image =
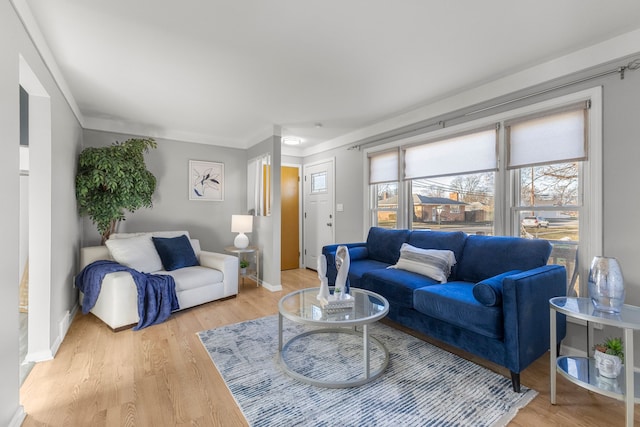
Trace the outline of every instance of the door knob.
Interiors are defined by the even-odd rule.
[[[332,226],[332,224],[333,223],[329,222],[325,224],[328,226]]]

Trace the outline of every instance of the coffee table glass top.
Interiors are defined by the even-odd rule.
[[[287,295],[279,301],[279,312],[285,317],[299,323],[315,325],[357,326],[371,323],[387,315],[389,308],[389,302],[383,297],[370,291],[351,287],[350,293],[355,299],[354,308],[331,310],[323,309],[318,299],[319,287],[300,290]]]

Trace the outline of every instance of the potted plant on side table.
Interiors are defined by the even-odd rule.
[[[247,274],[247,268],[249,265],[250,264],[248,260],[244,259],[239,260],[240,274],[244,276],[245,275]]]
[[[620,337],[613,337],[605,339],[605,341],[594,346],[594,358],[596,362],[596,367],[600,375],[609,378],[616,378],[619,374],[624,363],[624,348],[622,340]]]

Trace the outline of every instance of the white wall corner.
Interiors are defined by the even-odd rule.
[[[13,416],[8,425],[8,427],[20,427],[25,419],[27,414],[25,413],[24,408],[21,404],[17,409]]]

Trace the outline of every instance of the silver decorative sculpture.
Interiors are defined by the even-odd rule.
[[[317,294],[317,299],[321,301],[329,299],[329,294],[328,279],[326,276],[327,267],[327,263],[325,255],[320,255],[317,259],[317,273],[320,280],[320,290],[318,296]]]
[[[349,252],[346,246],[338,246],[336,252],[335,261],[337,272],[335,283],[334,295],[336,299],[344,299],[346,294],[346,283],[350,266],[350,259]]]

